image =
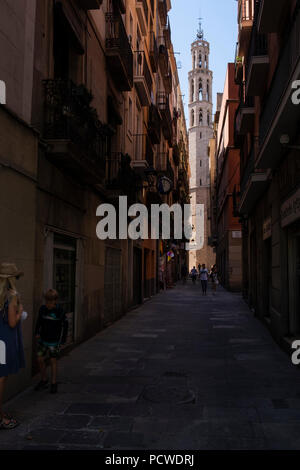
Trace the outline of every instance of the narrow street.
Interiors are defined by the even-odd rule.
[[[214,297],[210,291],[207,297],[200,295],[200,286],[188,284],[157,296],[84,344],[75,349],[59,363],[60,374],[59,393],[51,396],[48,391],[34,392],[32,387],[5,405],[6,409],[18,416],[22,423],[16,430],[1,432],[0,448],[11,449],[251,449],[300,449],[300,375],[289,359],[274,343],[268,333],[249,311],[239,295],[221,291]]]

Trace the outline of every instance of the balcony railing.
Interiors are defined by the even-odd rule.
[[[105,159],[107,136],[106,127],[102,125],[90,104],[92,97],[83,85],[79,86],[75,85],[72,81],[59,79],[44,80],[44,117],[43,136],[45,140],[52,141],[51,150],[52,154],[57,156],[61,163],[69,167],[86,168],[93,164],[94,169],[90,168],[93,172],[97,168],[104,170],[105,166]],[[74,152],[73,155],[68,146],[68,142],[73,145]],[[77,158],[78,152],[81,156]],[[62,158],[58,156],[61,154]]]
[[[169,16],[167,19],[167,23],[165,27],[164,28],[163,32],[165,40],[166,45],[168,48],[171,47],[171,29],[170,25]]]
[[[107,156],[106,159],[106,183],[108,188],[111,188],[116,189],[118,185],[119,181],[120,172],[121,166],[121,162],[122,154],[119,152],[112,152],[111,155]]]
[[[153,72],[157,72],[158,62],[158,48],[156,39],[155,34],[152,30],[151,32],[150,35],[150,50],[149,57],[152,69]]]
[[[242,100],[236,113],[236,130],[237,134],[245,134],[253,130],[254,118],[255,111],[254,104],[254,98],[250,96],[247,96],[246,101]]]
[[[168,141],[170,146],[174,145],[173,144],[172,118],[170,110],[169,102],[169,98],[167,94],[163,92],[159,92],[157,95],[157,105],[162,117],[162,129],[164,136]]]
[[[151,143],[149,138],[147,134],[134,134],[134,152],[135,158],[133,158],[137,161],[147,161],[147,162],[149,166],[153,166],[153,151]]]
[[[145,52],[141,51],[136,51],[134,54],[134,81],[138,91],[142,106],[149,106],[151,101],[152,79],[150,71],[148,65],[146,57]]]
[[[158,109],[155,105],[151,104],[149,111],[148,132],[148,134],[151,140],[154,144],[159,144],[160,142],[161,124],[161,120],[160,115]]]
[[[148,20],[148,9],[147,0],[136,0],[136,8],[139,21],[142,33],[145,36],[147,32]]]
[[[254,171],[255,165],[254,160],[255,162],[254,155],[254,147],[253,147],[251,152],[249,155],[248,159],[244,168],[242,171],[241,176],[241,194],[242,196],[247,186],[249,179],[251,175]]]
[[[133,85],[133,54],[122,18],[120,14],[110,13],[106,13],[106,52],[108,64],[113,79],[121,91],[130,91]]]
[[[269,63],[268,50],[268,39],[266,35],[258,33],[256,23],[256,21],[252,31],[250,46],[246,64],[246,76],[247,84],[246,88],[247,94],[250,94],[252,96],[259,96],[263,90],[265,86],[265,81],[266,81]]]
[[[238,21],[239,25],[241,25],[243,21],[252,21],[254,17],[254,6],[255,0],[239,0],[238,15]]]
[[[158,2],[158,9],[160,20],[162,26],[166,25],[167,21],[167,15],[168,13],[166,0],[157,0]]]
[[[168,48],[167,48],[164,36],[160,36],[158,39],[159,47],[159,64],[162,76],[168,75],[169,69],[169,65]]]

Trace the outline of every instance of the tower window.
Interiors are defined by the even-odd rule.
[[[202,167],[202,160],[200,160],[200,167]]]
[[[200,52],[199,57],[199,68],[202,68],[202,55]]]
[[[194,51],[193,58],[193,70],[195,68],[196,60],[196,54]]]
[[[205,55],[205,67],[207,70],[208,66],[207,55]]]
[[[207,101],[211,100],[210,99],[210,94],[209,85],[209,81],[207,81]]]
[[[191,127],[195,126],[194,125],[194,121],[195,117],[194,114],[194,110],[192,110],[191,113]]]
[[[200,182],[199,183],[201,187],[202,185],[202,179],[200,177]]]
[[[192,78],[191,85],[191,101],[194,101],[194,81]]]
[[[210,124],[210,115],[208,111],[207,116],[207,123],[209,127]]]
[[[203,113],[202,109],[200,109],[199,114],[199,124],[202,125],[203,123]]]
[[[200,132],[200,139],[202,139],[202,132]]]
[[[199,95],[199,100],[202,101],[203,99],[203,90],[202,79],[199,79],[199,87],[198,91]]]

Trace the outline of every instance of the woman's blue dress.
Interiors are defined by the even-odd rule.
[[[12,374],[16,374],[20,368],[25,368],[25,363],[23,341],[22,337],[21,322],[19,322],[15,328],[11,328],[8,323],[8,302],[6,302],[3,309],[0,312],[0,339],[3,343],[0,344],[1,350],[5,346],[5,356],[6,364],[1,364],[2,355],[0,353],[0,377],[5,377]]]

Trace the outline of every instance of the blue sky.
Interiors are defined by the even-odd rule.
[[[200,15],[203,18],[202,25],[204,32],[204,37],[210,44],[210,68],[213,72],[213,90],[214,112],[215,110],[216,92],[223,92],[227,63],[234,61],[235,49],[237,38],[237,0],[172,0],[172,9],[169,13],[171,25],[172,39],[175,52],[180,52],[180,56],[176,54],[176,59],[181,62],[182,67],[179,72],[182,93],[185,94],[184,100],[186,107],[186,116],[187,118],[188,90],[188,73],[191,68],[191,62],[190,45],[196,38],[196,34],[198,27],[198,19]]]

